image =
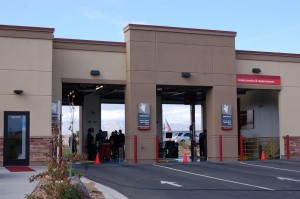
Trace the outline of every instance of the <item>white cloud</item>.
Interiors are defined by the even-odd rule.
[[[87,17],[88,19],[93,20],[100,19],[104,17],[103,13],[102,12],[97,10],[90,7],[83,7],[82,10],[83,11],[83,15]]]

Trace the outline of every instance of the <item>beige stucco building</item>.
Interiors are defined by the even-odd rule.
[[[99,109],[101,102],[125,103],[126,161],[133,162],[136,153],[138,162],[156,162],[156,136],[161,135],[162,127],[161,105],[165,103],[198,104],[203,106],[203,124],[207,131],[208,161],[219,161],[220,157],[219,139],[222,135],[222,160],[237,160],[239,155],[239,134],[248,137],[278,137],[280,156],[285,158],[284,137],[288,134],[295,140],[295,147],[298,143],[300,123],[297,116],[300,111],[300,104],[296,102],[300,97],[300,80],[297,75],[300,71],[300,54],[292,54],[235,50],[236,32],[154,26],[130,24],[124,28],[125,42],[110,42],[54,38],[54,28],[43,28],[0,25],[0,165],[37,165],[45,161],[44,152],[51,151],[51,103],[59,101],[67,105],[67,94],[74,89],[76,93],[75,105],[81,105],[81,143],[85,143],[87,129],[92,127],[97,132],[100,128],[101,115]],[[138,122],[140,102],[150,107],[149,124],[142,131]],[[241,129],[239,112],[248,110],[254,111],[254,125],[247,129]],[[135,154],[134,135],[138,140]],[[224,106],[229,108],[229,112],[221,111]],[[103,89],[95,89],[101,85]]]

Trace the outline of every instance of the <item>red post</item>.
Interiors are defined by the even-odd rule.
[[[240,149],[239,148],[240,151],[240,161],[243,161],[243,137],[241,134],[239,138],[240,140],[240,147],[239,145]]]
[[[137,164],[137,135],[134,135],[134,163]]]
[[[289,135],[286,135],[286,156],[289,161],[290,158],[290,146],[289,139]]]
[[[159,163],[159,138],[157,134],[156,137],[156,163]]]
[[[223,158],[222,149],[222,135],[219,135],[219,143],[220,157],[220,162],[223,162]]]

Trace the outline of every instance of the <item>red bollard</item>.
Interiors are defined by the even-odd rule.
[[[219,135],[219,149],[220,153],[219,151],[220,155],[220,162],[223,162],[223,158],[222,149],[222,135]]]
[[[137,164],[137,135],[134,135],[134,163]]]
[[[157,134],[156,137],[156,163],[159,163],[159,139]]]
[[[239,140],[240,138],[240,150],[239,148],[240,152],[240,161],[243,161],[243,138],[241,134]]]
[[[289,139],[289,135],[286,135],[286,156],[289,161],[290,158],[290,146]]]

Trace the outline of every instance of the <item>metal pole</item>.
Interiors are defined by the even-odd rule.
[[[156,163],[159,163],[159,139],[157,134],[156,137]]]
[[[286,135],[286,154],[288,161],[290,158],[290,146],[289,139],[289,135]]]
[[[134,135],[134,163],[137,164],[137,135]]]
[[[241,134],[239,138],[240,140],[240,150],[239,148],[240,152],[240,161],[243,161],[243,138]]]
[[[220,158],[220,162],[223,162],[223,158],[222,147],[222,135],[219,135],[219,148]]]

